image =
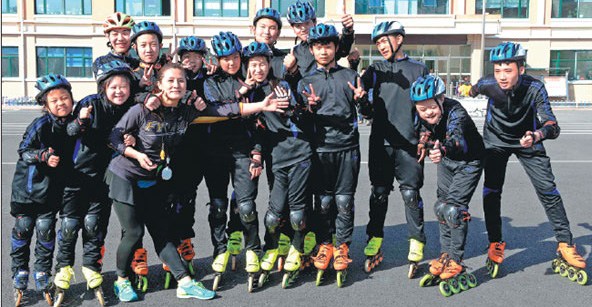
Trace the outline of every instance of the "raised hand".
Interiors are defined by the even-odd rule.
[[[309,84],[310,92],[308,92],[305,90],[304,89],[303,94],[306,98],[307,97],[308,104],[311,106],[316,106],[321,101],[321,97],[317,96],[315,92],[314,88],[312,84]]]
[[[49,147],[47,151],[47,158],[46,162],[48,165],[49,166],[53,168],[57,167],[60,161],[60,157],[56,155],[55,156],[55,152],[52,147]]]
[[[207,63],[204,58],[204,62],[206,66],[206,71],[207,75],[211,75],[215,73],[218,67],[218,66],[213,63],[212,59],[211,57]]]
[[[195,97],[193,101],[193,104],[195,108],[199,111],[203,111],[207,106],[207,105],[203,99],[197,95],[196,91],[194,90],[192,93],[192,97],[196,96]]]
[[[286,72],[287,71],[291,73],[295,72],[295,71],[297,67],[297,60],[294,54],[294,48],[292,48],[289,54],[285,56],[283,63],[283,64],[286,68]]]
[[[286,102],[285,103],[289,104],[290,99],[291,95],[291,91],[288,89],[283,88],[285,87],[280,86],[276,86],[274,89],[274,91],[276,98],[277,101],[282,103]]]
[[[354,101],[363,97],[367,94],[365,90],[363,88],[361,82],[361,78],[359,77],[357,77],[357,87],[354,87],[348,80],[348,85],[354,92],[354,97],[353,95]]]
[[[81,108],[79,114],[79,119],[89,119],[91,115],[93,110],[93,106],[91,105],[89,105],[89,106]]]
[[[123,137],[123,141],[126,146],[134,147],[136,143],[136,140],[134,136],[130,134],[124,134]]]
[[[143,87],[151,86],[152,84],[152,82],[151,77],[153,72],[154,66],[154,64],[152,64],[148,69],[144,69],[143,75],[141,79],[140,80],[140,86]]]
[[[429,158],[431,159],[433,163],[438,164],[440,161],[441,163],[442,155],[439,140],[437,140],[435,141],[433,149],[432,149],[429,150]]]
[[[151,95],[149,94],[144,102],[144,106],[151,111],[157,110],[160,105],[161,105],[162,97],[162,92],[159,93],[154,95]]]

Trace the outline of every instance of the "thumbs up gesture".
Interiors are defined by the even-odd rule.
[[[433,163],[438,164],[440,161],[441,163],[442,155],[441,148],[439,140],[437,140],[435,141],[433,149],[430,149],[429,153],[429,157],[432,161]]]
[[[286,71],[290,72],[288,73],[293,73],[296,71],[297,65],[297,60],[294,54],[294,48],[292,48],[289,54],[285,56],[283,63],[286,68]]]

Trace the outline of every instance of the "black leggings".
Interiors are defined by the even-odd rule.
[[[148,188],[133,188],[134,192],[134,205],[132,205],[113,200],[113,207],[121,225],[122,233],[122,238],[117,250],[116,259],[117,274],[121,277],[128,277],[131,270],[130,267],[135,249],[140,245],[144,234],[144,225],[147,228],[153,241],[156,252],[161,260],[169,267],[174,277],[178,280],[190,275],[183,263],[177,251],[176,246],[172,241],[169,232],[170,211],[166,209],[163,197],[164,191],[158,185]]]

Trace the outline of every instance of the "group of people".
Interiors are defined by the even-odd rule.
[[[409,279],[415,275],[426,241],[424,230],[424,205],[420,194],[425,156],[438,165],[438,199],[433,209],[440,223],[441,256],[430,263],[430,272],[420,282],[421,286],[439,282],[442,293],[448,295],[477,284],[463,264],[470,200],[484,168],[484,212],[490,244],[487,265],[495,278],[506,247],[501,234],[500,199],[508,157],[514,153],[523,164],[548,215],[559,242],[554,268],[586,284],[585,262],[575,249],[566,214],[541,141],[558,137],[559,129],[542,83],[524,73],[525,50],[517,43],[502,43],[490,53],[495,75],[482,78],[471,90],[471,95],[490,96],[483,138],[460,103],[446,97],[442,79],[429,75],[425,65],[408,57],[402,49],[406,34],[402,24],[395,21],[377,23],[370,37],[385,60],[371,64],[360,77],[355,70],[337,65],[337,60],[348,55],[354,42],[354,22],[350,14],[343,15],[341,35],[333,25],[318,23],[312,4],[298,0],[289,7],[286,18],[300,42],[287,53],[274,47],[282,29],[282,17],[273,7],[258,10],[251,26],[255,41],[245,46],[233,32],[222,32],[212,37],[210,50],[203,39],[193,36],[183,38],[172,54],[162,54],[163,35],[157,24],[150,21],[134,22],[131,16],[116,11],[102,24],[111,51],[93,62],[98,91],[74,104],[70,84],[65,77],[54,73],[37,79],[37,102],[44,107],[44,114],[29,125],[18,148],[19,157],[12,186],[11,215],[16,218],[11,238],[12,273],[18,306],[28,283],[31,234],[36,233],[34,281],[49,302],[60,304],[72,280],[77,236],[82,232],[83,252],[82,274],[103,304],[101,271],[111,208],[121,224],[121,239],[116,252],[117,279],[113,288],[120,301],[138,301],[137,290],[146,292],[148,268],[143,239],[146,226],[167,276],[165,287],[169,287],[171,276],[177,283],[177,298],[212,299],[216,294],[194,279],[193,248],[196,187],[205,179],[210,199],[208,216],[213,254],[214,287],[216,291],[229,261],[244,249],[249,291],[264,285],[276,262],[285,273],[282,286],[289,287],[303,267],[313,264],[318,270],[317,285],[332,262],[339,287],[345,280],[354,225],[354,200],[360,166],[358,111],[372,121],[368,165],[372,185],[364,269],[369,272],[384,259],[381,248],[389,196],[396,178],[404,204],[409,236]],[[259,236],[259,216],[255,202],[264,165],[268,183],[269,203],[263,218],[265,229],[264,246]],[[50,279],[56,238],[55,276]],[[56,214],[62,222],[56,237]],[[230,182],[233,189],[229,200],[227,188]],[[217,62],[207,61],[210,51]],[[128,56],[132,48],[139,58]]]

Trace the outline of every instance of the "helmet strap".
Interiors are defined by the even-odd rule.
[[[392,51],[392,55],[391,56],[388,60],[390,61],[392,60],[394,62],[396,58],[396,55],[402,46],[402,43],[398,45],[398,46],[395,51],[390,39],[387,39],[391,50]],[[395,36],[394,36],[395,38],[397,37]]]

